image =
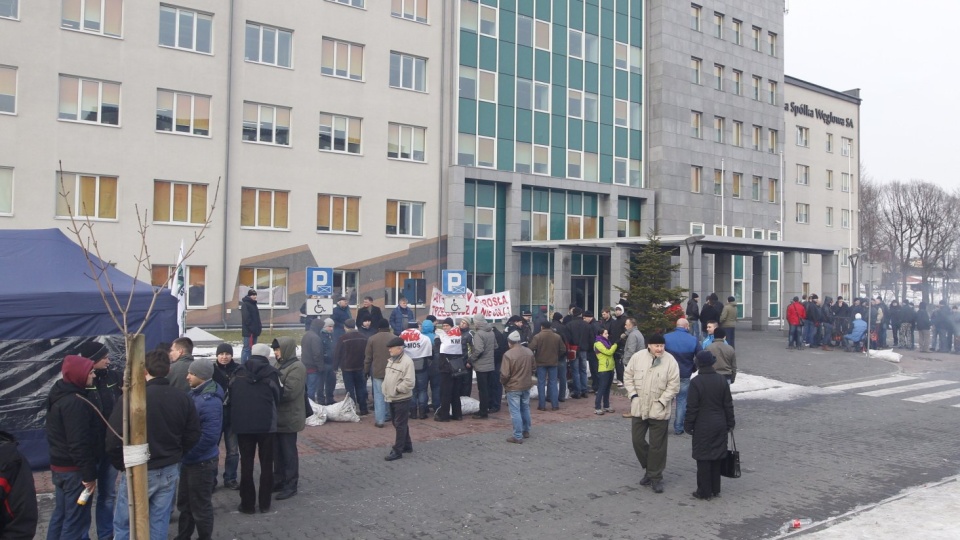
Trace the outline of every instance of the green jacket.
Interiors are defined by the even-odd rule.
[[[278,340],[280,346],[281,358],[278,363],[279,377],[283,389],[277,411],[277,433],[294,433],[304,430],[306,417],[305,400],[306,368],[296,355],[296,343],[292,338],[283,337]]]

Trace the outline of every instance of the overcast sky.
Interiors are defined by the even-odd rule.
[[[868,175],[879,181],[922,179],[938,184],[949,190],[960,189],[960,153],[960,114],[957,103],[960,42],[960,0],[923,0],[911,3],[891,0],[786,0],[790,11],[785,16],[785,74],[836,90],[861,89],[861,159]]]

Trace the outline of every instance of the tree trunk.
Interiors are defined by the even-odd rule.
[[[142,333],[126,337],[127,366],[125,377],[126,388],[124,394],[124,446],[147,445],[145,355],[145,339]],[[135,540],[148,540],[150,535],[148,489],[147,481],[148,465],[144,464],[126,468],[128,494],[131,538]]]

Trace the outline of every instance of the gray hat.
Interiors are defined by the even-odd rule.
[[[387,348],[395,347],[397,346],[401,346],[401,347],[405,346],[405,343],[403,339],[399,337],[395,337],[386,343]]]
[[[521,337],[519,333],[517,331],[513,331],[508,335],[508,339],[509,341],[514,343],[518,343],[521,341]]]
[[[188,373],[189,373],[204,381],[210,380],[213,376],[214,370],[213,362],[208,359],[197,359],[192,362],[188,368]]]
[[[696,362],[698,366],[710,366],[716,363],[716,358],[712,352],[707,350],[700,350],[696,355]]]
[[[273,356],[273,352],[269,345],[262,343],[257,343],[252,346],[251,351],[251,356],[260,356],[268,359]]]
[[[356,327],[356,323],[354,319],[347,319],[344,323],[345,328],[351,329],[355,329]]]
[[[324,319],[324,327],[333,327],[334,325],[335,324],[333,319],[331,318],[328,318]]]

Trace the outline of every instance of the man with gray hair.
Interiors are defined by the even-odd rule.
[[[505,440],[511,443],[522,444],[524,438],[528,438],[531,425],[531,421],[529,405],[530,397],[530,389],[533,385],[532,376],[534,365],[534,357],[533,352],[521,343],[522,337],[518,331],[513,331],[507,337],[509,350],[504,353],[499,377],[506,393],[513,429],[513,435]]]
[[[495,364],[494,359],[494,353],[496,346],[496,340],[493,332],[483,315],[479,313],[473,317],[474,336],[471,350],[468,357],[467,367],[472,367],[476,373],[476,379],[478,390],[478,398],[480,402],[479,411],[472,416],[478,419],[484,419],[488,418],[489,397]]]

